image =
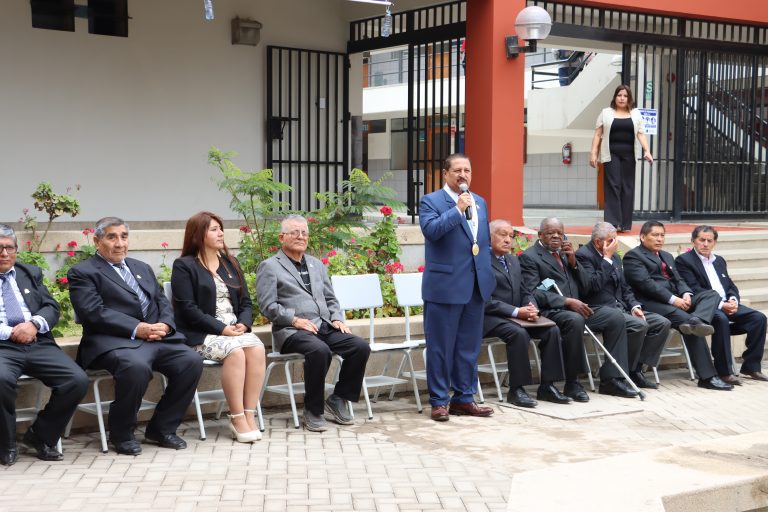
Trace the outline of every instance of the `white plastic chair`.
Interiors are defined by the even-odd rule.
[[[356,309],[369,309],[369,342],[372,355],[381,353],[388,355],[381,374],[372,376],[365,376],[363,383],[363,390],[369,418],[373,417],[368,391],[369,386],[377,388],[411,382],[418,411],[423,410],[415,377],[413,375],[413,365],[410,351],[415,347],[419,346],[419,342],[405,341],[401,343],[383,343],[375,341],[375,308],[383,306],[379,276],[375,274],[362,274],[364,275],[331,276],[334,292],[343,310]],[[392,355],[398,352],[402,354],[411,373],[410,379],[387,375],[386,373],[391,361]]]
[[[670,329],[666,342],[659,359],[670,357],[677,357],[684,356],[686,360],[690,376],[690,380],[695,380],[695,376],[693,367],[688,350],[681,334],[675,329]],[[679,335],[680,345],[671,347],[668,345],[676,333]],[[652,368],[656,384],[660,383],[657,367]]]
[[[24,408],[18,408],[15,410],[16,414],[16,423],[23,422],[34,422],[36,419],[39,412],[43,407],[43,398],[44,384],[39,380],[30,376],[22,374],[17,381],[18,385],[23,386],[34,386],[35,390],[35,401],[33,406]],[[62,450],[61,438],[59,439],[57,443],[57,449],[61,454]]]

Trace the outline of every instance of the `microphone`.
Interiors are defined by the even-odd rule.
[[[472,218],[472,207],[470,204],[465,210],[465,216],[467,220],[471,220]],[[464,193],[469,192],[469,188],[467,184],[462,182],[459,186],[461,193]]]

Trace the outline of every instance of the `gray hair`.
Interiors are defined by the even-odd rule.
[[[502,227],[505,226],[513,227],[509,221],[505,219],[495,219],[489,223],[489,233],[493,233]]]
[[[546,217],[541,221],[539,229],[539,232],[542,232],[547,224],[553,223],[559,225],[560,227],[564,227],[563,223],[556,217]]]
[[[117,217],[104,217],[96,222],[94,232],[94,238],[101,238],[104,236],[106,228],[117,226],[125,226],[127,232],[129,231],[129,227],[127,223],[122,219]]]
[[[308,224],[307,220],[304,216],[296,214],[289,214],[282,219],[281,224],[281,232],[285,232],[286,225],[291,222],[299,222],[304,224]]]
[[[592,230],[591,241],[601,240],[606,238],[612,233],[616,233],[617,231],[615,227],[611,224],[607,222],[599,222],[595,224]]]
[[[5,224],[0,224],[0,238],[8,238],[13,240],[14,245],[18,246],[16,234],[14,230],[9,226]]]

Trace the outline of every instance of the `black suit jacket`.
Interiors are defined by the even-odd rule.
[[[16,273],[16,283],[27,307],[33,316],[42,316],[46,321],[51,331],[58,321],[60,309],[58,304],[43,283],[42,271],[39,267],[16,262],[14,266]],[[48,331],[37,335],[38,343],[55,343],[52,333]],[[18,344],[8,341],[4,341],[8,346],[22,350],[26,350],[26,345]]]
[[[713,289],[710,283],[702,262],[695,249],[681,254],[676,258],[677,270],[685,282],[690,286],[694,293],[699,293],[704,291]],[[713,265],[716,271],[720,281],[726,293],[726,300],[735,296],[740,303],[739,290],[728,275],[727,264],[722,257],[718,257],[714,260]]]
[[[617,306],[628,312],[635,306],[640,306],[639,302],[635,297],[625,278],[621,260],[617,254],[612,255],[612,264],[605,260],[602,254],[601,255],[591,241],[580,248],[576,253],[577,258],[583,267],[586,275],[587,285],[583,291],[583,301],[592,306]]]
[[[513,315],[515,308],[527,305],[530,302],[534,302],[533,296],[523,290],[521,268],[517,257],[508,254],[504,256],[510,272],[506,271],[495,255],[491,257],[492,270],[496,281],[496,287],[489,300],[486,302],[483,331],[485,335],[498,326],[509,321],[508,319]]]
[[[679,309],[668,303],[673,295],[680,297],[685,293],[694,293],[682,278],[677,270],[676,266],[671,254],[665,251],[660,251],[659,257],[653,252],[641,245],[628,251],[623,260],[625,277],[637,296],[641,303],[653,302],[659,305],[656,309],[659,314],[665,315]],[[663,259],[671,276],[671,280],[664,278],[661,272],[661,262],[659,258]]]
[[[582,265],[577,261],[577,268],[570,267],[565,256],[559,255],[564,267],[559,266],[556,259],[537,241],[519,257],[522,270],[523,286],[524,291],[535,298],[534,303],[541,310],[565,309],[565,297],[580,299],[580,289],[586,288],[586,282]],[[560,296],[553,288],[546,291],[538,290],[537,287],[547,278],[553,279],[564,296]]]
[[[144,343],[141,339],[132,340],[131,336],[140,322],[155,323],[166,323],[172,330],[161,342],[182,343],[186,340],[182,333],[176,332],[172,309],[150,266],[136,259],[126,257],[124,261],[149,300],[147,315],[143,315],[138,296],[126,283],[110,264],[98,255],[96,255],[72,267],[68,273],[71,303],[83,328],[83,333],[76,358],[80,365],[86,368],[99,356],[109,351],[119,348],[134,348]]]
[[[226,325],[216,318],[216,288],[214,278],[194,256],[184,256],[174,261],[171,280],[173,292],[173,306],[177,329],[186,336],[188,344],[192,346],[202,344],[206,335],[213,334],[220,335]],[[240,281],[239,274],[233,264],[224,258],[220,258],[217,273],[227,286],[230,298],[238,323],[242,323],[250,330],[253,318],[252,304],[246,283]]]

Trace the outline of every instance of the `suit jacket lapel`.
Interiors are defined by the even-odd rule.
[[[35,286],[28,274],[17,266],[16,269],[16,283],[27,307],[33,315],[40,307],[40,298]]]
[[[152,298],[152,290],[147,280],[150,277],[144,273],[143,274],[143,269],[140,269],[135,261],[129,261],[127,257],[124,261],[130,270],[141,289],[143,290],[149,300],[153,299]],[[135,295],[135,293],[131,288],[131,290]]]
[[[471,230],[466,219],[464,218],[462,220],[462,227],[470,242],[474,241]],[[451,197],[444,189],[442,191],[447,204],[452,208],[456,208],[457,203]],[[473,199],[476,203],[476,200],[473,195]],[[464,216],[462,213],[462,218]]]
[[[92,260],[95,267],[107,277],[131,294],[136,295],[135,291],[129,287],[120,274],[118,274],[113,266],[102,257],[98,255],[93,255]]]
[[[310,292],[306,287],[302,278],[300,274],[297,270],[292,260],[281,250],[280,250],[276,256],[277,260],[294,278],[302,289],[308,293]],[[310,271],[310,282],[312,274]]]
[[[505,270],[502,264],[494,254],[492,261],[492,265],[496,271],[500,272],[505,276],[507,281],[508,281],[511,287],[512,284],[511,277],[509,272]],[[509,258],[505,254],[504,258],[505,258],[507,262],[509,268],[510,265]]]
[[[554,256],[545,248],[538,242],[536,242],[536,247],[543,261],[551,267],[557,272],[562,275],[566,274],[564,271],[565,265],[561,266],[557,264]],[[561,263],[562,261],[562,256],[560,255]]]

